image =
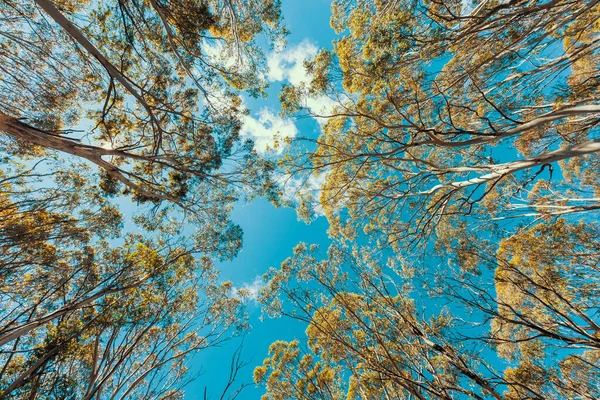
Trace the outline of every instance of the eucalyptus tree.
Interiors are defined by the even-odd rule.
[[[504,379],[513,383],[505,396],[510,399],[531,398],[573,398],[590,399],[600,396],[600,382],[596,374],[600,366],[600,326],[596,318],[600,309],[599,228],[597,223],[568,223],[562,218],[551,223],[520,230],[500,243],[497,253],[497,267],[494,272],[493,288],[474,280],[469,276],[464,276],[461,285],[448,285],[445,290],[454,298],[491,318],[490,332],[484,339],[494,346],[499,355],[510,362],[511,366],[504,371]]]
[[[57,198],[45,203],[42,199],[17,201],[6,193],[11,184],[4,180],[0,204],[0,393],[3,398],[175,398],[182,395],[182,388],[193,376],[186,375],[188,358],[199,351],[221,343],[246,327],[241,300],[230,296],[230,287],[217,283],[218,277],[209,254],[228,256],[216,247],[202,247],[182,242],[166,235],[155,235],[149,239],[139,235],[129,234],[121,238],[122,246],[112,245],[108,240],[117,233],[120,215],[115,208],[111,214],[106,209],[81,221],[71,213],[52,207]]]
[[[487,221],[490,216],[500,219],[518,216],[544,217],[598,210],[598,101],[598,21],[600,9],[597,1],[512,1],[404,0],[400,1],[333,1],[331,24],[340,35],[331,50],[322,50],[306,65],[312,77],[310,83],[285,87],[280,96],[287,113],[315,113],[307,99],[328,96],[338,104],[328,115],[319,138],[308,138],[314,145],[296,147],[285,162],[289,173],[325,175],[319,202],[338,233],[353,237],[351,226],[383,231],[389,242],[405,242],[434,232],[442,220],[483,213]]]
[[[256,40],[280,42],[284,34],[278,2],[200,1],[43,1],[0,1],[0,318],[0,398],[180,398],[187,380],[185,362],[195,352],[218,344],[246,326],[240,299],[230,297],[231,286],[219,284],[211,260],[231,258],[241,245],[241,229],[229,221],[230,208],[241,193],[276,195],[270,180],[271,165],[257,156],[250,141],[241,142],[240,132],[243,109],[240,90],[260,96],[265,86],[260,74],[265,61]],[[133,203],[149,203],[150,214],[121,214],[131,206],[122,196],[128,195]],[[180,216],[194,223],[197,232],[184,234]],[[239,358],[232,368],[240,369]]]
[[[250,142],[240,142],[240,116],[244,112],[237,90],[244,89],[257,96],[266,87],[260,72],[265,63],[255,38],[267,36],[279,43],[284,34],[278,2],[268,0],[255,2],[182,0],[172,1],[111,1],[105,2],[40,0],[29,2],[1,1],[0,66],[2,93],[0,97],[0,131],[12,144],[15,155],[33,157],[55,152],[75,157],[95,165],[102,180],[101,186],[107,194],[130,194],[135,201],[175,204],[199,220],[209,219],[215,203],[226,204],[236,196],[236,189],[243,186],[250,193],[272,192],[268,177],[270,166],[255,155]]]
[[[341,244],[335,244],[321,260],[314,249],[300,244],[291,259],[267,274],[262,301],[268,313],[300,319],[307,324],[306,341],[274,342],[268,358],[255,371],[255,380],[266,385],[266,399],[439,399],[465,398],[480,399],[592,399],[599,396],[598,364],[598,228],[588,214],[586,222],[574,222],[573,214],[598,210],[598,60],[599,1],[539,0],[500,1],[404,0],[396,1],[334,1],[331,24],[340,36],[331,51],[323,50],[306,64],[312,81],[282,89],[281,98],[285,113],[308,113],[327,119],[318,138],[302,138],[281,163],[292,176],[325,175],[319,202]],[[537,218],[538,225],[509,225],[513,234],[495,230],[490,220],[528,216]],[[313,104],[326,95],[337,103],[329,115],[317,115]]]
[[[292,257],[266,275],[267,283],[261,299],[266,312],[273,316],[287,316],[306,322],[306,339],[273,342],[268,359],[255,369],[255,381],[264,385],[267,399],[460,399],[592,399],[600,396],[598,322],[600,276],[598,266],[598,226],[559,220],[550,224],[541,224],[521,230],[501,243],[497,253],[478,252],[478,265],[484,269],[487,264],[497,265],[491,280],[489,271],[476,274],[445,267],[436,273],[432,264],[429,270],[418,271],[408,264],[388,259],[372,249],[334,244],[323,258],[316,247],[298,245]],[[458,265],[471,270],[474,265]]]

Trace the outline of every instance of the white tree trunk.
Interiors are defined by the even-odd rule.
[[[407,194],[401,194],[396,196],[396,198],[401,198],[413,196],[427,196],[443,189],[460,189],[475,185],[487,183],[522,170],[551,163],[600,151],[600,139],[595,139],[551,152],[532,157],[526,158],[522,160],[514,161],[501,164],[480,166],[451,168],[434,171],[436,173],[459,172],[482,171],[482,170],[489,171],[487,174],[477,177],[461,181],[454,181],[437,185],[425,191]]]

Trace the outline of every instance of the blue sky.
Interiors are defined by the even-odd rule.
[[[288,37],[287,47],[280,52],[268,52],[268,61],[271,69],[266,78],[272,83],[266,99],[243,99],[251,114],[246,119],[242,134],[254,140],[257,151],[265,153],[272,147],[275,133],[280,137],[309,136],[316,134],[320,128],[316,119],[293,120],[280,117],[278,95],[282,83],[299,83],[305,76],[302,60],[315,54],[318,48],[331,48],[335,34],[329,25],[330,5],[329,0],[307,0],[303,1],[284,1],[282,5],[285,22],[291,33]],[[259,290],[262,274],[270,267],[275,267],[292,254],[293,247],[299,242],[316,243],[325,248],[330,244],[327,235],[328,222],[324,217],[320,217],[310,225],[298,221],[295,211],[290,208],[275,208],[263,198],[249,203],[237,203],[231,218],[244,229],[244,242],[243,249],[235,260],[218,264],[222,279],[231,281],[236,288],[246,287],[254,291]],[[259,305],[252,301],[248,305],[252,330],[246,335],[242,359],[253,361],[241,373],[235,388],[242,382],[251,382],[254,365],[259,365],[267,355],[269,345],[276,340],[289,340],[303,337],[305,327],[300,323],[287,319],[268,319],[261,322]],[[225,346],[201,352],[189,363],[190,374],[205,371],[198,379],[186,387],[186,399],[202,399],[205,385],[211,399],[218,399],[228,377],[231,355],[239,343],[237,339]],[[244,390],[236,399],[240,400],[259,399],[264,390],[253,385]],[[312,105],[317,109],[327,105],[327,99]],[[276,155],[282,149],[272,149],[269,154]]]

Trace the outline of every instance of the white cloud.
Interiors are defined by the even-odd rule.
[[[311,97],[306,100],[306,107],[316,116],[314,117],[321,126],[326,122],[327,122],[327,118],[319,117],[317,116],[320,115],[327,116],[332,115],[334,109],[338,102],[325,95],[322,95],[315,98]]]
[[[272,53],[268,58],[268,63],[269,71],[267,75],[267,79],[272,82],[277,81],[286,81],[294,85],[310,84],[310,78],[304,66],[304,62],[316,55],[318,51],[318,47],[306,39],[299,44],[290,48],[285,51]],[[308,98],[305,105],[314,115],[330,115],[337,102],[329,97],[323,95],[321,96]],[[326,122],[326,118],[314,117],[321,126]]]
[[[270,151],[280,155],[285,145],[285,139],[293,138],[298,134],[298,130],[295,125],[291,120],[282,118],[266,108],[262,108],[258,115],[258,120],[250,116],[244,116],[243,121],[243,125],[241,131],[242,135],[248,136],[254,140],[254,147],[258,153],[264,154]]]
[[[272,82],[275,81],[282,81],[286,80],[292,84],[297,85],[303,82],[308,83],[310,79],[304,66],[304,61],[316,55],[318,49],[316,45],[305,39],[299,44],[281,52],[274,52],[269,55],[267,60],[269,71],[267,74],[267,79]]]
[[[234,287],[232,291],[233,296],[239,297],[245,299],[255,301],[258,299],[260,291],[266,285],[263,280],[261,276],[256,276],[254,280],[250,283],[244,283],[240,288]]]
[[[243,72],[249,70],[249,64],[242,54],[237,53],[232,47],[227,47],[220,42],[210,42],[205,39],[202,43],[202,51],[211,63],[218,64],[223,67],[234,70],[238,72]]]

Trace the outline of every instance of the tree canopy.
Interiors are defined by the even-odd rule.
[[[88,161],[98,167],[103,190],[108,194],[130,194],[135,201],[176,204],[199,220],[209,217],[213,202],[231,201],[235,194],[230,190],[233,185],[263,194],[271,190],[268,180],[269,165],[256,157],[248,143],[240,143],[240,116],[243,111],[236,89],[245,89],[258,96],[266,85],[258,73],[265,62],[254,39],[263,33],[280,42],[284,33],[278,4],[270,0],[250,3],[225,1],[125,1],[93,2],[40,0],[33,2],[2,2],[2,94],[0,98],[0,126],[18,156],[38,157],[49,151],[59,151]],[[80,129],[84,135],[76,135]]]
[[[280,0],[0,0],[0,398],[37,399],[183,399],[186,385],[199,375],[187,369],[193,355],[251,332],[247,305],[256,300],[265,318],[286,318],[302,324],[302,331],[269,333],[277,337],[252,375],[265,400],[306,399],[472,399],[600,399],[600,226],[598,222],[600,179],[600,0],[331,0],[331,26],[337,37],[299,65],[302,51],[281,54],[287,33]],[[290,257],[250,286],[222,279],[217,264],[239,255],[243,231],[230,216],[235,204],[261,197],[276,205],[293,205],[300,219],[327,218],[329,246],[299,243]],[[287,79],[278,92],[282,122],[267,108],[258,124],[282,151],[263,154],[247,135],[251,98],[266,98],[274,75]],[[229,361],[220,398],[236,398],[248,384],[236,382],[247,363],[239,347],[222,359]],[[306,115],[318,118],[313,129],[279,142],[279,129]],[[272,244],[262,241],[263,252],[273,251]]]
[[[267,274],[268,283],[261,300],[267,313],[295,318],[307,322],[306,342],[274,342],[263,364],[255,369],[255,381],[266,385],[265,399],[447,399],[458,398],[481,399],[546,399],[550,398],[591,399],[598,396],[600,385],[597,372],[600,367],[597,314],[599,310],[598,241],[598,224],[570,224],[560,218],[553,223],[520,230],[511,237],[502,241],[496,254],[478,253],[482,265],[492,257],[497,265],[491,283],[488,275],[454,274],[447,269],[438,270],[433,262],[425,272],[411,271],[407,265],[392,265],[371,249],[334,244],[323,258],[315,246],[297,245],[292,257]]]
[[[406,1],[333,2],[331,24],[340,35],[332,50],[323,50],[306,65],[313,77],[309,84],[285,87],[281,94],[284,112],[310,112],[305,103],[311,97],[328,96],[337,102],[318,138],[308,140],[316,146],[297,146],[283,164],[291,174],[322,173],[326,180],[319,200],[335,231],[352,236],[352,227],[383,232],[388,242],[407,244],[432,235],[443,221],[482,214],[485,221],[520,216],[555,216],[597,209],[598,117],[598,45],[596,41],[599,8],[595,1]]]
[[[0,345],[4,349],[1,354],[0,391],[2,397],[101,398],[136,396],[140,398],[172,398],[184,386],[185,360],[190,354],[222,342],[230,329],[244,329],[244,319],[240,301],[229,297],[227,288],[219,285],[211,260],[205,255],[196,261],[195,254],[212,254],[211,248],[193,249],[166,237],[149,240],[140,235],[125,235],[123,246],[111,246],[107,238],[107,229],[91,230],[68,213],[57,211],[36,200],[30,204],[12,201],[4,190],[1,202],[0,231],[1,293]]]
[[[403,0],[397,1],[332,1],[331,27],[339,34],[331,49],[322,49],[305,64],[310,81],[283,87],[280,96],[283,114],[324,118],[320,134],[295,139],[280,164],[284,172],[305,183],[297,206],[299,217],[311,218],[321,211],[327,218],[334,243],[323,256],[315,246],[299,244],[292,257],[267,273],[261,301],[267,314],[297,319],[306,323],[305,337],[272,343],[268,357],[255,370],[255,381],[265,386],[264,399],[549,399],[590,399],[598,397],[598,275],[597,244],[598,174],[598,33],[600,10],[597,1],[456,1]],[[312,104],[325,96],[336,104],[329,112],[317,113]],[[324,179],[316,198],[310,198],[312,175]]]
[[[248,328],[240,297],[231,297],[231,287],[221,282],[213,261],[231,258],[241,249],[242,230],[228,219],[234,202],[241,196],[268,195],[274,200],[277,192],[270,179],[271,163],[258,157],[251,142],[240,138],[241,119],[245,113],[240,94],[264,95],[264,54],[257,40],[279,45],[285,34],[278,2],[200,1],[0,1],[0,181],[0,397],[80,399],[127,398],[183,398],[182,388],[196,376],[186,374],[186,361],[198,351],[218,345]],[[234,356],[231,377],[244,363]],[[193,232],[183,222],[192,222]]]

